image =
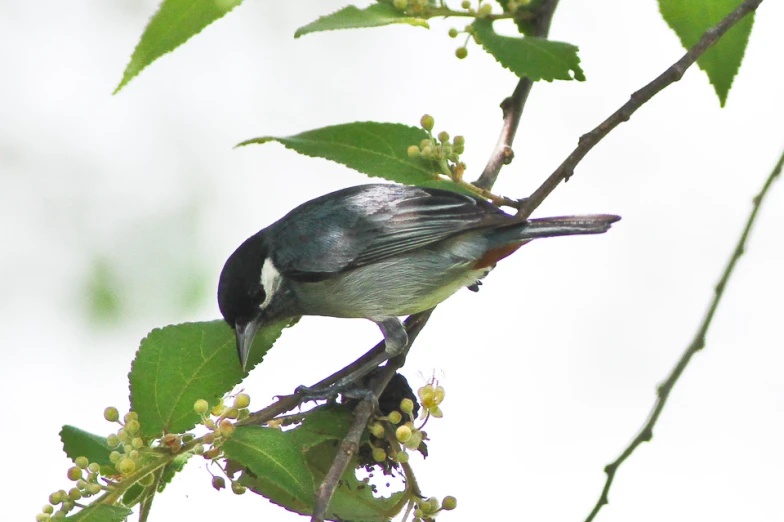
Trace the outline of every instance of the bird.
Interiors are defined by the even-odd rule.
[[[335,191],[302,204],[274,223],[248,238],[229,256],[220,275],[217,293],[219,308],[225,321],[235,332],[238,357],[244,372],[254,337],[260,328],[279,321],[311,315],[341,318],[365,318],[379,326],[385,341],[384,353],[350,378],[355,379],[395,355],[402,353],[408,344],[406,330],[399,318],[433,308],[463,287],[477,291],[481,280],[502,260],[533,239],[558,236],[605,233],[620,216],[605,214],[527,219],[506,213],[491,203],[477,196],[444,189],[392,184],[365,184]]]

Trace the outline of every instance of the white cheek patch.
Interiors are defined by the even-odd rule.
[[[260,281],[265,293],[265,298],[260,307],[261,310],[265,309],[269,304],[280,287],[282,280],[281,275],[273,263],[271,258],[267,258],[263,265],[260,276]]]

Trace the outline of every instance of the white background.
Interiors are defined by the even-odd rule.
[[[335,1],[248,2],[140,75],[117,96],[110,96],[156,3],[151,0],[60,2],[0,2],[0,274],[0,385],[4,402],[2,491],[4,520],[32,520],[52,491],[69,486],[57,431],[66,422],[99,434],[113,431],[101,418],[105,405],[127,409],[127,373],[139,340],[154,326],[219,317],[213,293],[223,261],[241,241],[301,202],[331,190],[367,181],[364,176],[327,161],[302,157],[275,144],[231,150],[238,141],[261,135],[288,135],[326,125],[361,120],[416,123],[425,111],[435,116],[437,129],[466,136],[469,178],[478,175],[498,136],[501,100],[512,91],[517,79],[472,43],[467,60],[458,61],[446,30],[457,23],[434,23],[431,31],[403,26],[292,37],[296,28],[345,4]],[[606,236],[539,241],[501,264],[477,294],[461,291],[438,309],[410,355],[405,371],[415,388],[435,373],[446,388],[445,419],[429,424],[431,458],[415,467],[426,494],[457,496],[460,507],[443,520],[506,519],[580,521],[589,513],[604,483],[603,467],[619,454],[646,418],[659,384],[692,338],[759,188],[784,147],[780,20],[784,17],[783,3],[768,0],[760,7],[743,65],[723,110],[703,73],[695,69],[650,102],[587,156],[568,185],[561,185],[536,214],[617,213],[624,217]],[[676,388],[653,436],[621,469],[599,521],[784,520],[784,406],[782,321],[784,189],[779,182],[772,190],[707,340]],[[562,160],[580,137],[683,54],[677,39],[660,18],[655,2],[562,0],[550,37],[577,44],[588,81],[536,85],[526,108],[511,165],[503,170],[496,191],[516,198],[529,194]],[[361,320],[307,318],[284,336],[245,384],[257,407],[303,383],[312,383],[360,355],[380,337],[375,325]],[[193,462],[155,502],[150,521],[218,519],[291,520],[296,518],[256,496],[214,492],[202,462]],[[86,312],[85,288],[96,256],[109,260],[124,290],[121,322],[97,326]],[[200,274],[207,286],[195,309],[176,304],[184,275]]]

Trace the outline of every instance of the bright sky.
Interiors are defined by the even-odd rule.
[[[417,123],[424,112],[435,116],[436,129],[466,136],[468,178],[478,175],[498,136],[501,102],[517,81],[473,44],[465,61],[453,57],[459,43],[445,35],[453,23],[434,23],[431,31],[403,26],[292,37],[296,28],[345,4],[334,0],[250,1],[141,74],[117,96],[110,96],[156,2],[151,0],[51,2],[3,2],[0,29],[0,228],[3,246],[0,258],[0,387],[5,404],[3,491],[15,499],[3,508],[7,520],[33,520],[51,492],[69,485],[57,432],[66,423],[103,435],[113,430],[101,417],[106,405],[127,409],[127,373],[139,340],[154,326],[219,317],[213,290],[225,258],[243,240],[303,201],[332,190],[365,182],[366,177],[327,161],[302,157],[275,144],[232,150],[235,143],[259,135],[288,135],[330,124],[366,120]],[[600,144],[536,214],[617,213],[624,218],[605,236],[546,240],[526,247],[491,274],[478,294],[462,291],[440,307],[413,349],[404,372],[416,388],[434,373],[446,388],[445,418],[429,424],[430,458],[414,464],[427,495],[458,497],[459,509],[442,520],[496,519],[583,521],[605,482],[602,470],[636,434],[653,403],[656,389],[692,338],[760,187],[784,148],[780,20],[784,18],[784,3],[766,0],[760,8],[742,69],[722,110],[704,74],[694,68]],[[772,190],[707,340],[673,393],[650,444],[644,445],[619,472],[600,521],[783,520],[784,406],[782,332],[784,185]],[[563,0],[555,16],[551,38],[577,44],[588,81],[536,85],[523,115],[514,162],[502,172],[496,191],[512,197],[525,197],[563,160],[577,140],[684,53],[677,39],[660,18],[654,2]],[[285,336],[244,384],[256,407],[345,365],[379,340],[377,328],[367,321],[307,318]],[[258,496],[214,492],[202,461],[192,463],[155,502],[150,522],[184,518],[297,520]],[[128,294],[119,325],[98,327],[85,314],[85,285],[97,258],[111,266]],[[186,290],[196,296],[189,308],[181,303]]]

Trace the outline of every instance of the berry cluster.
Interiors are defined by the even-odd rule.
[[[455,509],[457,504],[456,498],[452,496],[446,496],[440,504],[435,496],[427,499],[422,499],[416,502],[416,508],[414,511],[414,522],[431,522],[440,511],[449,511]]]
[[[419,145],[411,145],[407,150],[408,156],[412,158],[417,157],[438,162],[444,174],[456,181],[461,181],[466,165],[460,161],[459,155],[465,151],[465,140],[463,136],[455,136],[450,143],[450,136],[446,131],[442,131],[434,138],[432,131],[434,127],[434,117],[425,113],[420,120],[420,125],[428,134],[428,138],[422,140]]]
[[[91,462],[83,455],[74,460],[75,466],[68,469],[67,474],[68,479],[75,482],[75,486],[67,491],[63,490],[56,491],[49,495],[49,503],[44,505],[41,513],[36,515],[36,522],[46,522],[60,520],[64,520],[69,512],[75,508],[79,499],[90,497],[99,493],[104,490],[104,486],[98,484],[100,469],[99,463]]]
[[[192,450],[194,454],[201,455],[206,459],[215,462],[221,457],[221,444],[233,434],[236,428],[232,420],[242,420],[249,416],[250,395],[242,393],[235,396],[232,406],[227,406],[222,398],[210,411],[208,402],[201,398],[194,403],[194,411],[200,415],[203,425],[212,431],[200,438],[208,447],[198,444]],[[212,486],[217,490],[225,488],[225,478],[218,476],[212,476]],[[246,488],[237,481],[231,480],[231,489],[236,494],[245,494]]]

